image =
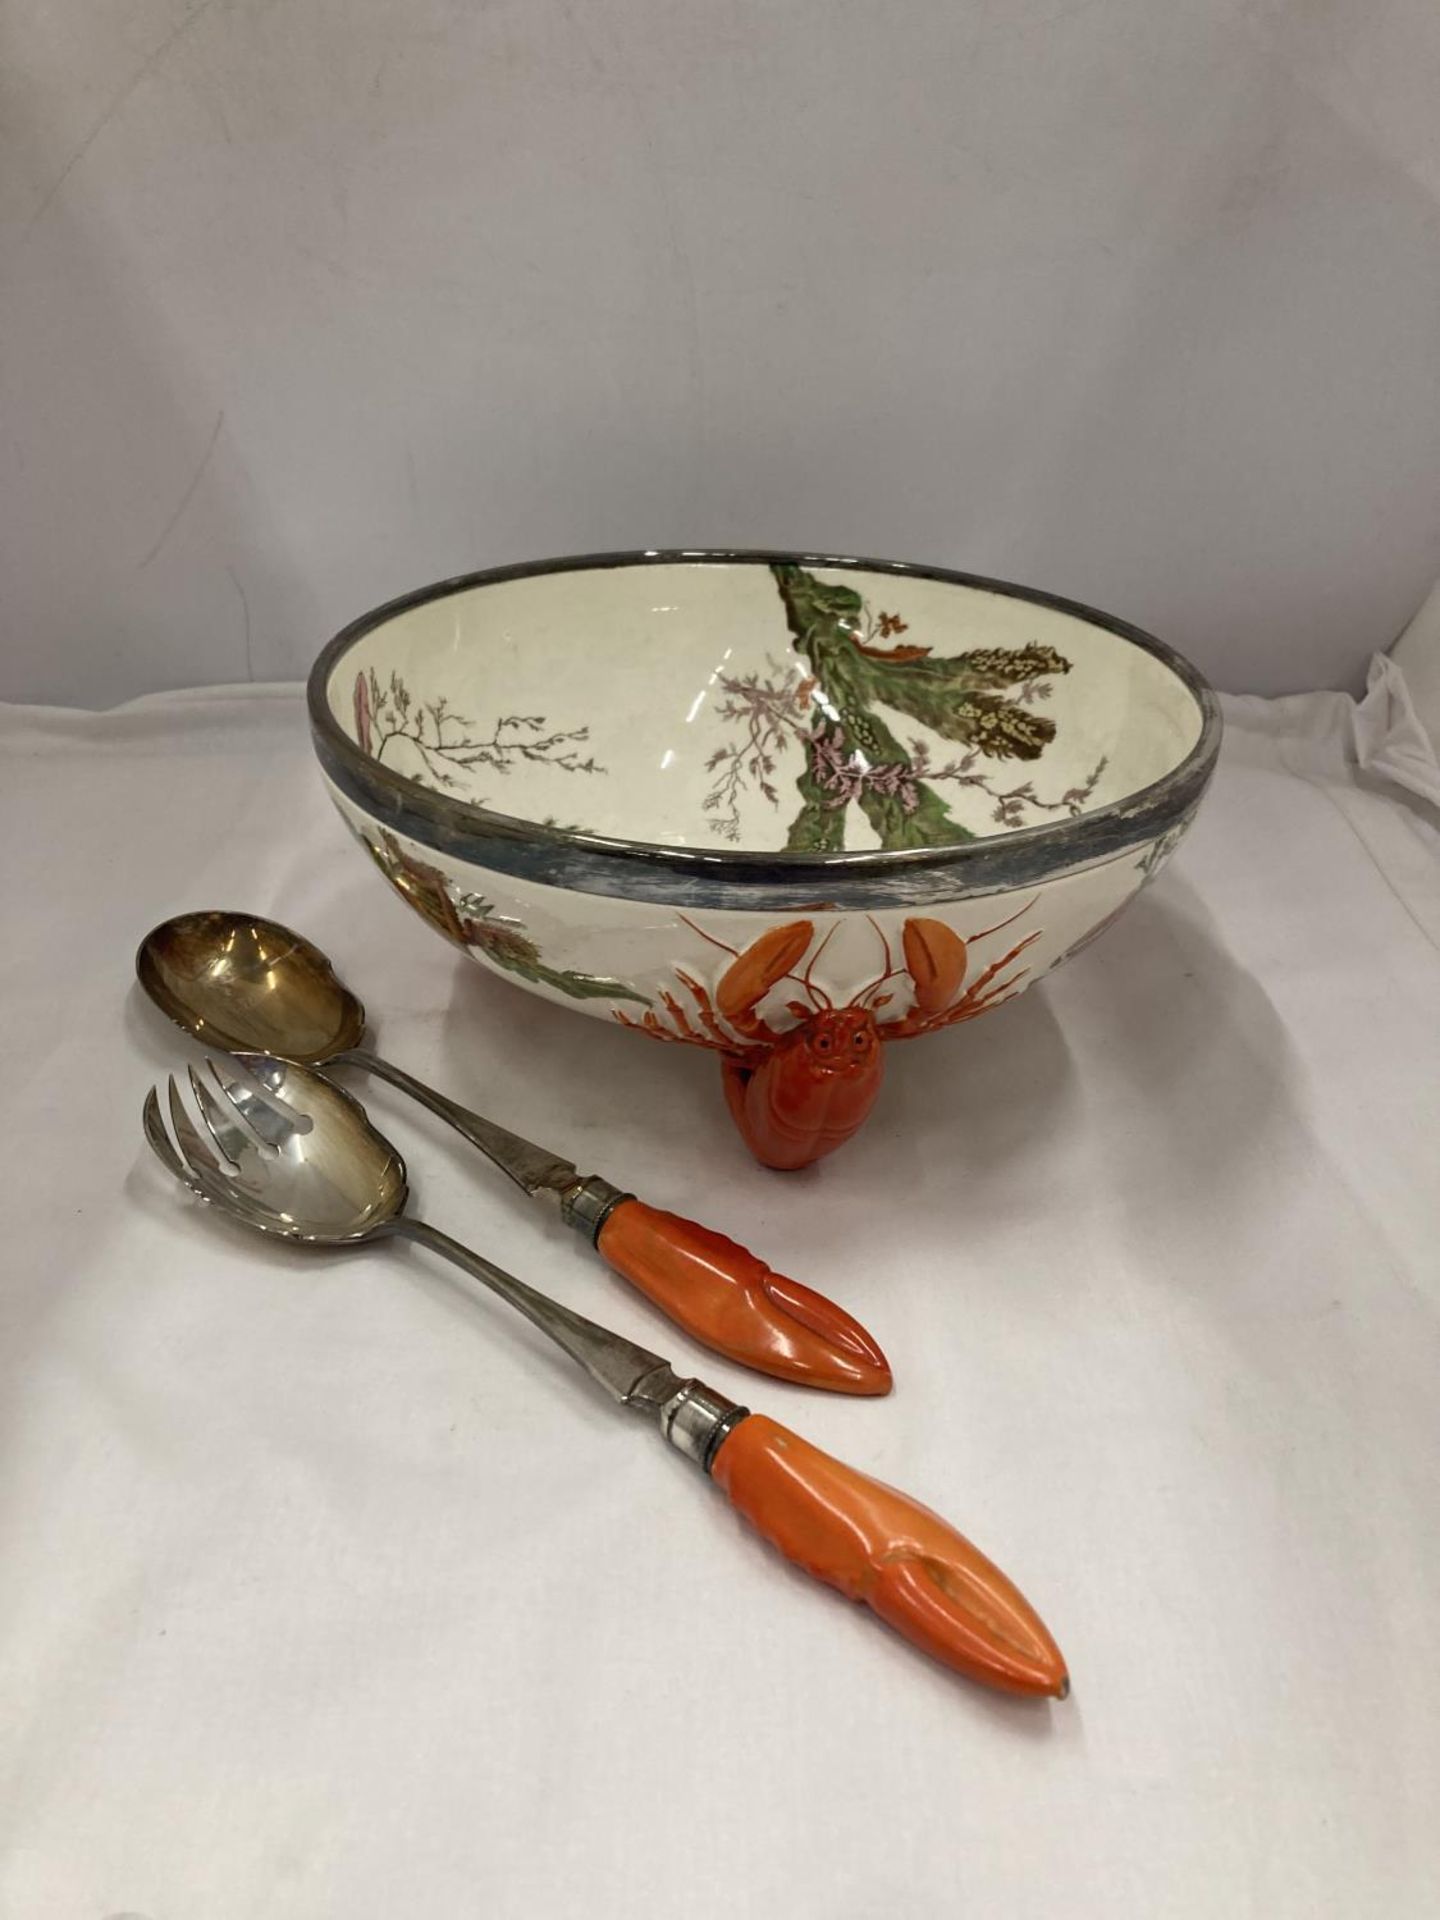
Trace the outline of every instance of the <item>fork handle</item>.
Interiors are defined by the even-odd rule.
[[[905,1495],[853,1469],[762,1414],[740,1419],[721,1440],[709,1470],[739,1513],[796,1566],[862,1604],[928,1655],[969,1677],[1012,1693],[1066,1697],[1070,1688],[1065,1662],[1048,1629],[1011,1581],[945,1520]]]

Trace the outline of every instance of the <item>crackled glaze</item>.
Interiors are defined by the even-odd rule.
[[[434,791],[527,820],[670,844],[816,852],[949,845],[1086,815],[1166,772],[1196,740],[1201,716],[1164,666],[1107,630],[1026,600],[918,579],[773,563],[767,566],[607,568],[478,588],[417,607],[359,641],[330,694],[335,719],[378,762]]]
[[[309,689],[317,747],[337,807],[399,895],[456,947],[548,999],[720,1057],[730,1109],[756,1155],[775,1167],[801,1166],[848,1140],[874,1103],[889,1043],[969,1020],[1013,998],[1103,931],[1168,858],[1193,817],[1219,747],[1215,701],[1180,657],[1116,621],[1015,589],[905,569],[770,556],[643,556],[494,575],[433,590],[359,622],[321,655]]]

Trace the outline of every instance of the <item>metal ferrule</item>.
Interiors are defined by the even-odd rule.
[[[729,1400],[698,1380],[690,1379],[680,1383],[677,1391],[660,1408],[661,1431],[666,1439],[707,1474],[722,1442],[734,1427],[748,1416],[749,1410]]]
[[[561,1215],[565,1223],[595,1244],[607,1219],[620,1202],[635,1197],[599,1176],[590,1176],[569,1189],[561,1197]]]

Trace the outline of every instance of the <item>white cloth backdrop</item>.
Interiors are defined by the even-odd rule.
[[[451,954],[386,893],[321,797],[293,687],[152,697],[107,715],[1,710],[0,1139],[8,1198],[0,1296],[0,1904],[5,1920],[381,1920],[417,1916],[856,1920],[910,1912],[1026,1920],[1431,1920],[1440,1909],[1440,1179],[1440,831],[1425,801],[1385,776],[1392,668],[1361,715],[1341,696],[1235,701],[1217,786],[1174,864],[1097,946],[1007,1009],[898,1055],[869,1133],[813,1175],[779,1178],[750,1165],[723,1114],[713,1063],[542,1004]],[[900,1383],[888,1403],[845,1403],[765,1384],[704,1358],[704,1374],[939,1507],[1001,1559],[1044,1611],[1069,1654],[1076,1691],[1063,1707],[1008,1703],[948,1677],[747,1536],[717,1494],[498,1306],[471,1300],[420,1255],[288,1256],[239,1236],[175,1191],[140,1142],[141,1095],[185,1050],[129,983],[134,942],[160,916],[207,902],[269,910],[315,935],[364,995],[392,1055],[480,1108],[736,1235],[856,1308],[887,1345]],[[701,1356],[441,1130],[375,1086],[366,1096],[409,1155],[422,1210],[574,1303],[696,1366]]]
[[[5,0],[0,32],[0,697],[99,706],[159,687],[297,677],[330,632],[377,600],[460,570],[559,552],[654,545],[751,544],[891,555],[1013,577],[1112,609],[1176,642],[1227,688],[1273,693],[1360,682],[1368,655],[1389,645],[1440,572],[1434,510],[1440,461],[1440,9],[1426,0],[629,0]]]

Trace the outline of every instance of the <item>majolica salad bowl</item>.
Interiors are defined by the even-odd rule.
[[[402,898],[453,944],[537,994],[653,1038],[714,1051],[730,1109],[749,1147],[769,1166],[798,1168],[841,1145],[861,1126],[879,1091],[887,1043],[954,1027],[1010,1000],[1093,939],[1154,876],[1191,823],[1219,753],[1218,704],[1198,672],[1169,647],[1114,618],[1040,592],[933,568],[813,555],[647,551],[517,566],[442,582],[364,615],[328,644],[309,677],[311,730],[328,787],[345,821]]]

